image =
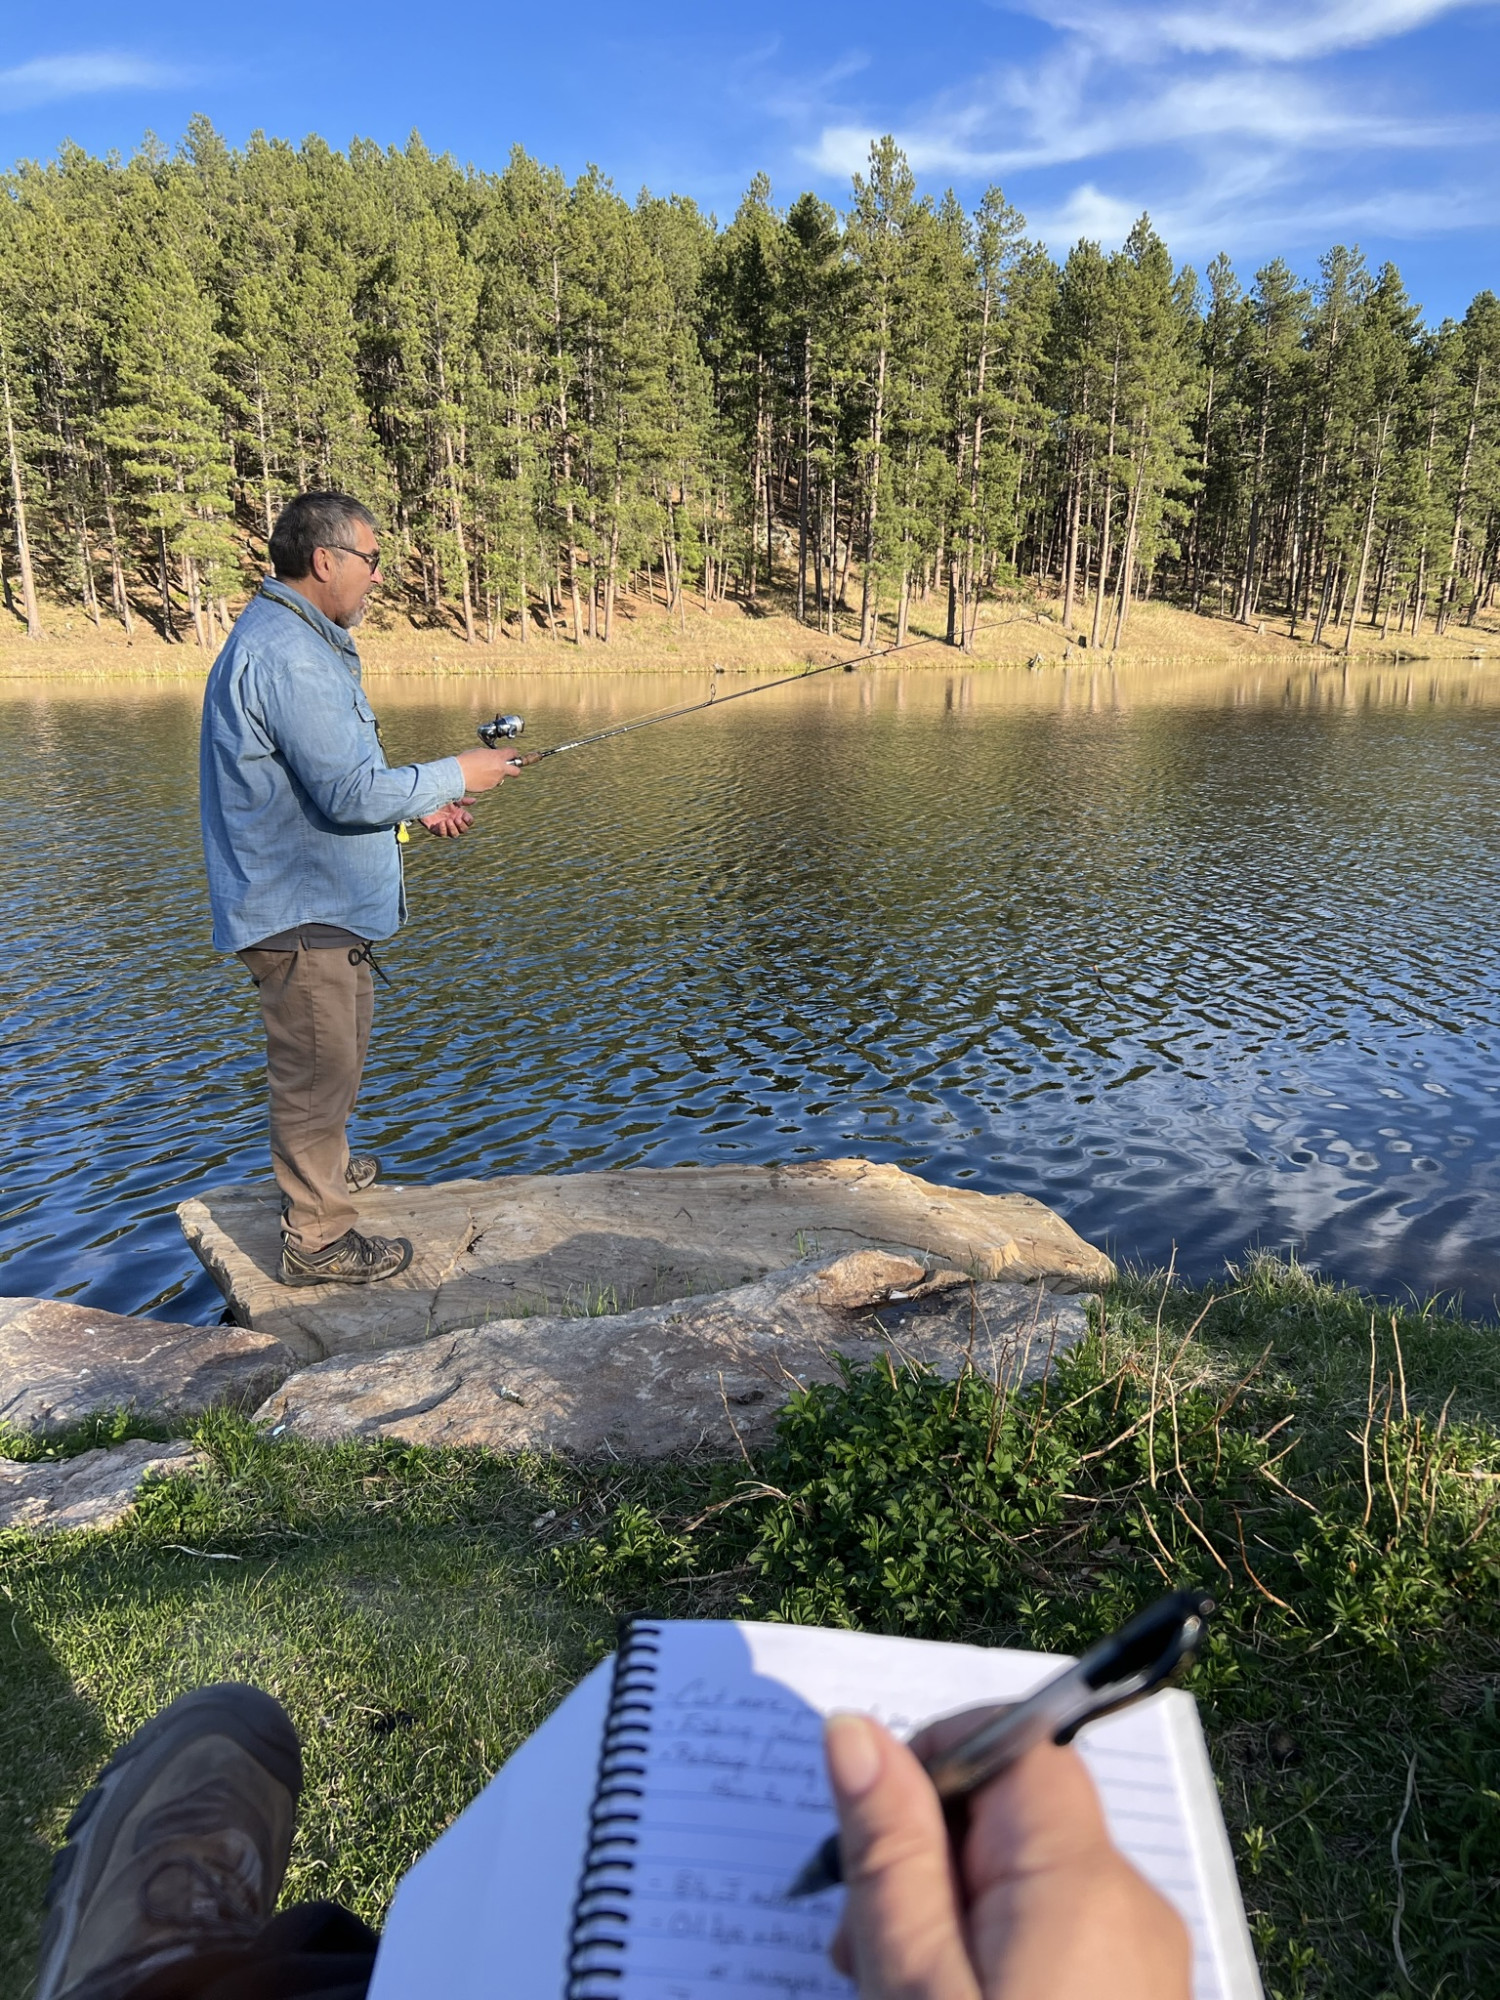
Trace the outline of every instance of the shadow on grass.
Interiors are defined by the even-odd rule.
[[[378,1924],[398,1879],[613,1641],[610,1615],[550,1593],[537,1573],[535,1519],[574,1497],[567,1480],[461,1454],[429,1455],[374,1445],[328,1451],[267,1444],[245,1424],[223,1419],[200,1427],[213,1461],[205,1478],[168,1480],[145,1491],[133,1520],[111,1533],[5,1538],[6,1616],[0,1616],[0,1785],[6,1820],[0,1867],[0,1993],[26,1991],[51,1847],[100,1763],[159,1708],[186,1689],[232,1678],[262,1686],[285,1704],[303,1741],[306,1784],[284,1900],[330,1896]]]
[[[0,1611],[0,1842],[0,1991],[17,1997],[28,1993],[34,1970],[42,1901],[54,1846],[73,1807],[107,1754],[106,1736],[94,1707],[76,1691],[65,1666],[7,1589]]]

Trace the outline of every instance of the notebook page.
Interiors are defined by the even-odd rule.
[[[757,1673],[738,1624],[662,1623],[660,1646],[619,1987],[621,2000],[699,2000],[706,1990],[725,1996],[776,1995],[814,2000],[853,1994],[827,1958],[842,1896],[836,1891],[790,1904],[784,1897],[792,1872],[830,1830],[831,1812],[822,1756],[820,1711],[774,1674]]]
[[[628,2000],[694,2000],[706,1988],[730,1995],[843,1996],[853,1991],[828,1963],[826,1953],[842,1900],[840,1890],[794,1905],[783,1900],[788,1878],[834,1825],[821,1752],[821,1717],[835,1708],[862,1708],[904,1735],[935,1716],[992,1699],[1014,1699],[1059,1668],[1055,1657],[805,1628],[665,1621],[662,1625],[650,1744],[618,1993]],[[1233,1956],[1225,1947],[1241,1914],[1216,1908],[1192,1834],[1166,1716],[1189,1697],[1168,1693],[1096,1726],[1081,1741],[1118,1844],[1182,1912],[1193,1934],[1195,2000],[1248,2000],[1259,1988],[1225,1976]]]
[[[570,1922],[588,1835],[588,1810],[595,1783],[610,1686],[610,1662],[596,1667],[513,1754],[487,1786],[400,1882],[384,1928],[367,2000],[496,2000],[496,1967],[504,1967],[504,1991],[514,2000],[558,2000],[565,1987]]]

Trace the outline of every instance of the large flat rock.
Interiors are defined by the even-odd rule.
[[[564,1452],[577,1458],[633,1460],[733,1455],[768,1443],[781,1407],[799,1384],[839,1380],[839,1360],[917,1362],[950,1379],[969,1366],[1001,1385],[1032,1379],[1087,1331],[1087,1300],[1049,1295],[1044,1286],[970,1279],[911,1257],[864,1252],[815,1269],[805,1263],[713,1296],[603,1316],[501,1318],[377,1356],[341,1355],[297,1372],[256,1415],[273,1430],[316,1440],[382,1436],[425,1445]]]
[[[188,1444],[132,1440],[108,1449],[96,1449],[65,1460],[19,1463],[0,1457],[0,1529],[22,1528],[39,1533],[76,1529],[104,1530],[115,1526],[133,1509],[142,1483],[150,1474],[173,1475],[195,1470],[203,1456]]]
[[[297,1357],[272,1335],[239,1326],[206,1328],[123,1316],[58,1301],[14,1296],[0,1299],[0,1426],[24,1432],[49,1433],[64,1430],[99,1412],[123,1409],[173,1420],[215,1407],[253,1409],[294,1369]]]
[[[414,1263],[400,1278],[367,1289],[329,1286],[290,1289],[278,1283],[279,1203],[275,1186],[230,1186],[182,1204],[178,1212],[188,1241],[219,1284],[238,1323],[275,1336],[303,1360],[376,1353],[493,1321],[653,1305],[743,1286],[806,1256],[870,1248],[920,1254],[986,1282],[1045,1283],[1051,1293],[1089,1290],[1113,1276],[1111,1263],[1042,1204],[1021,1194],[992,1195],[934,1185],[895,1167],[854,1159],[773,1167],[685,1167],[462,1180],[423,1186],[377,1185],[359,1197],[361,1227],[414,1241]]]

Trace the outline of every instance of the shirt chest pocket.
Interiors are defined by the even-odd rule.
[[[379,722],[362,689],[357,687],[354,691],[354,710],[364,727],[369,731],[377,743],[382,741]]]

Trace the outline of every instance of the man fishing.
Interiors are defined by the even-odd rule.
[[[238,955],[257,986],[266,1038],[272,1162],[283,1200],[281,1282],[291,1285],[372,1283],[396,1276],[412,1261],[410,1242],[360,1233],[353,1196],[377,1178],[379,1162],[349,1154],[347,1130],[367,1052],[373,1012],[372,944],[391,937],[406,917],[399,835],[409,821],[444,839],[462,836],[474,823],[467,802],[519,769],[505,749],[474,748],[424,764],[387,765],[352,634],[381,575],[376,522],[364,505],[341,493],[298,495],[280,514],[269,542],[273,572],[241,615],[207,678],[200,745],[200,799],[215,948]]]

